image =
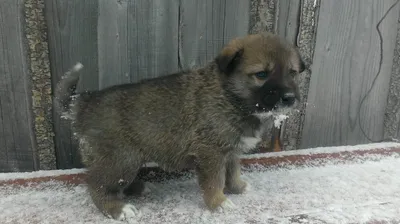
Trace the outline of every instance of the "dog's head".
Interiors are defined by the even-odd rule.
[[[286,41],[278,36],[268,33],[249,35],[243,38],[238,38],[233,40],[227,44],[216,58],[215,61],[222,76],[225,87],[229,91],[245,106],[253,113],[258,113],[279,110],[286,108],[293,108],[300,99],[298,88],[294,80],[295,75],[304,71],[305,67],[304,63],[297,49]]]

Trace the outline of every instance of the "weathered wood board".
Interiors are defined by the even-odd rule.
[[[393,61],[394,49],[395,48],[400,5],[395,6],[382,23],[380,28],[383,40],[383,61],[381,71],[375,83],[374,79],[377,73],[380,59],[380,43],[378,34],[375,26],[395,0],[382,1],[374,0],[321,0],[315,51],[312,67],[312,72],[308,96],[304,127],[302,134],[301,148],[367,143],[369,142],[362,132],[362,128],[373,141],[383,139],[384,131],[384,120]],[[372,89],[360,109],[360,104],[363,98],[368,92],[372,85]]]
[[[214,0],[206,0],[202,1],[181,1],[180,5],[179,50],[179,66],[185,69],[204,65],[214,59],[225,44],[235,37],[240,37],[246,35],[249,29],[250,5],[250,1],[232,0],[234,1]]]
[[[45,3],[46,10],[45,11],[48,30],[49,54],[50,58],[52,79],[53,86],[55,86],[63,74],[78,62],[81,62],[84,66],[80,82],[78,86],[78,91],[91,90],[95,90],[99,88],[99,76],[98,74],[99,66],[97,29],[99,9],[98,1],[93,1],[71,0],[67,1],[59,0],[46,0]],[[72,137],[73,134],[70,130],[70,123],[63,119],[61,119],[59,114],[54,114],[54,120],[55,144],[57,160],[57,167],[61,169],[77,167],[82,166],[76,150],[77,148],[77,143]]]
[[[384,137],[389,139],[392,138],[396,139],[400,139],[400,23],[398,23],[396,28],[397,30],[396,46],[394,50],[393,60],[392,73],[390,80],[389,94],[388,96],[384,122],[385,130]]]
[[[24,30],[23,0],[6,0],[0,2],[0,172],[32,171],[38,168],[35,137],[33,130],[31,103],[32,94],[31,90],[30,75],[28,69]]]

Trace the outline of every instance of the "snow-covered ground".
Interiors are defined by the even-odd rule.
[[[137,223],[177,223],[181,224],[202,223],[206,224],[223,223],[235,224],[244,223],[252,224],[261,223],[372,223],[390,223],[400,223],[400,158],[391,156],[379,160],[354,162],[342,164],[284,169],[256,169],[245,171],[242,177],[251,184],[250,190],[242,195],[227,195],[236,205],[236,209],[228,211],[211,213],[205,209],[195,177],[189,175],[178,179],[155,182],[149,185],[151,192],[144,196],[132,200],[133,204],[140,210],[141,216],[137,219]],[[50,182],[31,187],[18,187],[4,186],[0,187],[0,223],[121,223],[104,217],[94,206],[89,197],[84,184],[76,186],[69,186],[62,183]],[[7,179],[4,174],[1,179]]]

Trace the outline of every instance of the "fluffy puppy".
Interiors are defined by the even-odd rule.
[[[285,108],[292,108],[299,99],[298,88],[293,79],[294,75],[303,71],[305,66],[296,48],[277,36],[266,32],[234,39],[224,47],[216,58],[200,69],[184,71],[134,83],[115,86],[98,91],[83,92],[71,98],[79,79],[80,63],[64,76],[56,88],[54,102],[59,111],[73,120],[73,129],[81,143],[80,150],[84,163],[88,169],[87,183],[94,203],[101,211],[115,219],[122,220],[137,213],[135,206],[124,201],[123,196],[128,194],[139,193],[143,190],[143,184],[135,179],[138,171],[145,162],[157,162],[164,170],[178,170],[190,166],[195,167],[206,207],[213,210],[219,207],[225,208],[233,205],[224,193],[240,194],[246,190],[247,183],[240,178],[239,155],[257,146],[265,129],[262,118],[274,111],[279,111]]]

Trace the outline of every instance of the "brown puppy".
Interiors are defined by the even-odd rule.
[[[192,165],[196,168],[205,203],[209,209],[225,208],[233,205],[223,192],[239,194],[246,190],[247,183],[240,178],[240,167],[238,155],[257,146],[260,141],[264,128],[262,118],[272,112],[292,107],[299,98],[297,87],[293,80],[293,75],[304,71],[304,65],[297,50],[284,40],[272,34],[262,33],[232,40],[213,61],[200,69],[186,71],[153,79],[144,80],[139,83],[114,86],[100,91],[86,92],[76,95],[69,108],[70,97],[79,79],[78,66],[63,78],[56,89],[55,102],[72,121],[76,135],[81,141],[81,153],[88,170],[87,182],[93,201],[100,210],[118,220],[124,219],[137,213],[136,208],[122,200],[122,195],[138,193],[143,190],[143,183],[134,180],[142,164],[152,161],[157,163],[166,170],[177,170]]]

